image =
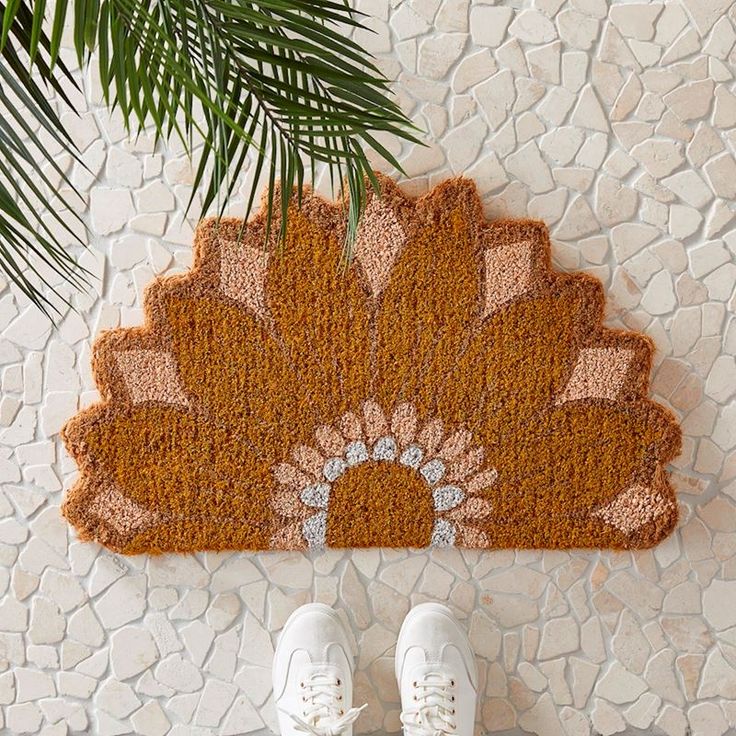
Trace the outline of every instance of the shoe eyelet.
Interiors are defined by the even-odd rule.
[[[343,700],[343,696],[341,695],[337,697],[338,702]]]
[[[338,711],[340,716],[344,715],[344,711],[342,709]]]
[[[455,696],[453,696],[455,695],[451,696],[451,702],[455,702]]]
[[[453,679],[451,679],[450,683],[451,687],[454,687],[455,685],[455,680]]]
[[[337,686],[341,686],[342,683],[340,678],[337,678],[336,680],[336,684]]]
[[[305,688],[305,684],[304,682],[300,682],[300,688],[304,689]]]
[[[414,681],[412,684],[412,685],[415,689],[418,685],[417,681]]]

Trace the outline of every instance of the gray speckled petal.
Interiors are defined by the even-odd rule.
[[[457,506],[464,500],[465,496],[464,492],[458,487],[450,485],[439,487],[432,490],[434,502],[435,510],[440,511],[447,511]]]
[[[329,484],[324,483],[320,483],[305,488],[301,491],[300,498],[307,506],[318,508],[326,509],[328,505],[329,495],[331,488]]]
[[[326,537],[327,511],[321,511],[316,514],[306,519],[303,524],[303,535],[310,548],[321,548],[325,546]]]
[[[427,482],[432,485],[440,481],[445,473],[445,465],[440,459],[435,458],[423,466],[420,471]]]
[[[373,451],[372,455],[375,460],[391,461],[395,460],[397,451],[396,442],[393,437],[386,436],[377,440],[373,447]]]
[[[348,466],[353,466],[361,463],[367,461],[369,457],[367,448],[364,442],[360,441],[351,442],[346,449],[345,455]]]
[[[455,525],[445,519],[437,519],[435,522],[432,534],[431,541],[431,546],[443,547],[454,546],[456,533]]]
[[[323,469],[323,474],[326,479],[331,482],[334,481],[344,473],[347,467],[346,463],[341,457],[335,457],[327,460]]]
[[[403,465],[416,469],[419,467],[423,457],[423,450],[419,447],[414,445],[407,448],[401,455],[399,461]]]

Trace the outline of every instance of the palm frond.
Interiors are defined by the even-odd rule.
[[[52,208],[50,200],[57,196],[35,162],[55,163],[31,128],[20,119],[31,115],[64,151],[79,157],[47,97],[52,90],[71,107],[62,82],[75,82],[59,56],[65,17],[73,13],[72,36],[80,67],[96,60],[106,104],[119,110],[130,134],[152,129],[157,139],[179,138],[186,151],[193,156],[196,141],[201,142],[195,169],[193,195],[203,186],[202,208],[224,212],[239,175],[251,158],[255,179],[282,180],[282,200],[270,203],[270,211],[280,208],[285,228],[289,191],[302,192],[307,171],[326,164],[332,182],[345,182],[349,193],[347,253],[366,198],[365,177],[377,187],[366,152],[370,146],[399,170],[399,163],[376,139],[377,132],[415,141],[414,129],[390,96],[388,81],[345,29],[362,27],[363,16],[339,0],[156,0],[57,0],[53,16],[47,17],[46,0],[8,0],[0,5],[2,28],[0,35],[0,106],[9,112],[0,128],[0,184],[0,267],[43,307],[44,299],[22,275],[36,255],[70,279],[79,278],[72,260],[41,221],[40,211],[47,210],[72,233],[70,208]],[[33,176],[16,176],[16,166],[31,165]],[[246,204],[248,212],[253,205],[253,191]],[[29,192],[38,206],[34,211]]]

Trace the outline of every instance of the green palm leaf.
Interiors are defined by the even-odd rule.
[[[61,80],[75,82],[58,55],[66,15],[73,14],[73,38],[79,65],[87,65],[95,52],[106,103],[119,109],[130,133],[152,128],[159,139],[178,137],[191,155],[198,140],[202,143],[195,169],[194,192],[203,187],[203,211],[214,205],[222,213],[250,156],[255,178],[282,179],[284,194],[279,202],[269,200],[269,216],[279,207],[285,228],[289,191],[304,188],[307,163],[313,175],[317,164],[327,165],[333,183],[345,184],[349,193],[347,256],[366,197],[365,177],[377,187],[365,150],[370,146],[398,169],[399,163],[374,137],[378,131],[414,141],[413,127],[389,95],[389,83],[373,64],[368,54],[345,34],[345,27],[362,28],[362,16],[337,0],[156,0],[58,0],[52,17],[47,17],[45,0],[8,0],[0,5],[0,158],[0,268],[43,310],[52,304],[36,286],[39,262],[78,285],[84,277],[43,218],[44,210],[79,241],[73,210],[64,202],[54,207],[49,200],[58,198],[39,163],[56,166],[34,129],[51,136],[60,147],[80,160],[47,95],[53,90],[71,107]],[[245,217],[254,204],[251,191]],[[28,125],[30,115],[40,126]]]

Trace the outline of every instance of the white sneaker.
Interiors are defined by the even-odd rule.
[[[349,637],[340,619],[334,610],[323,604],[305,604],[293,612],[287,621],[278,640],[273,663],[273,688],[279,726],[281,736],[300,736],[306,733],[315,736],[352,736],[352,725],[364,707],[352,709],[353,655]]]
[[[402,711],[401,716],[405,736],[473,736],[477,697],[477,670],[474,656],[467,636],[448,607],[437,603],[426,603],[414,607],[405,618],[400,631],[396,649],[395,668],[401,696]]]

